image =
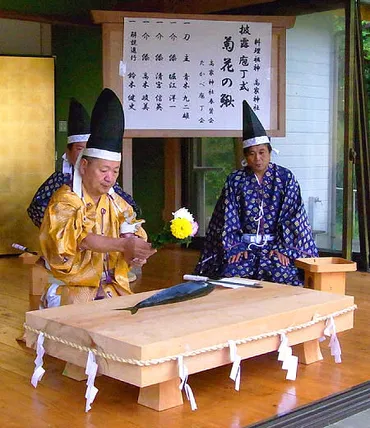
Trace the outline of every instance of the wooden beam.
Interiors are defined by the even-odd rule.
[[[229,20],[235,21],[266,22],[270,22],[274,27],[281,28],[286,28],[286,29],[294,27],[295,21],[296,20],[295,16],[265,16],[257,15],[253,16],[249,15],[248,17],[239,15],[219,15],[185,14],[177,14],[176,19],[187,19],[202,20],[211,19],[214,21],[220,21]],[[123,25],[124,18],[151,18],[174,19],[174,14],[166,13],[144,13],[121,11],[93,10],[91,12],[94,22],[98,24],[114,24],[112,23]]]
[[[169,221],[172,217],[172,213],[181,207],[181,138],[169,138],[165,140],[165,169],[164,173],[165,183],[165,201],[163,215],[164,221]]]
[[[345,7],[345,0],[324,0],[326,1],[312,0],[299,1],[293,0],[277,0],[273,2],[267,2],[267,1],[252,5],[247,4],[247,5],[232,10],[233,13],[248,15],[286,15],[295,16],[316,13],[332,10],[337,10]]]
[[[357,186],[357,211],[359,230],[361,265],[363,269],[369,272],[370,254],[370,167],[368,127],[368,108],[364,61],[363,33],[362,26],[362,12],[357,2],[356,11],[356,35],[355,40],[356,44],[355,67],[356,72],[355,79],[355,105],[356,111],[354,147],[357,156],[356,157],[355,169]]]
[[[103,58],[103,86],[113,89],[123,104],[123,88],[122,77],[118,72],[123,50],[123,43],[122,24],[114,24],[108,23],[102,25],[102,32],[103,50],[102,54]],[[122,187],[131,195],[133,191],[132,180],[132,139],[128,137],[127,132],[125,132],[123,145],[122,162]]]
[[[343,213],[342,236],[342,257],[346,259],[351,259],[352,255],[353,223],[353,210],[354,206],[353,195],[353,183],[354,161],[355,156],[354,151],[354,138],[355,134],[354,123],[355,119],[354,115],[355,69],[355,10],[356,4],[355,0],[349,0],[346,12],[346,26],[345,81],[345,103],[344,126],[344,158],[343,181]]]
[[[227,0],[229,1],[221,0],[164,0],[164,7],[163,12],[174,13],[197,13],[201,14],[206,13],[213,13],[225,11],[234,9],[242,7],[246,7],[258,4],[265,3],[270,3],[276,0]]]
[[[275,2],[276,0],[207,0],[154,0],[150,1],[146,0],[126,0],[118,3],[113,10],[117,11],[148,12],[179,13],[197,13],[201,14],[206,13],[213,13],[231,10],[237,8],[250,6],[260,4]]]

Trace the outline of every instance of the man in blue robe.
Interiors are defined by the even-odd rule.
[[[67,148],[66,152],[63,156],[63,160],[62,171],[56,171],[40,186],[33,198],[27,210],[27,212],[33,223],[40,228],[44,215],[45,210],[51,198],[52,194],[64,184],[66,184],[72,187],[73,173],[73,168],[79,154],[85,147],[90,134],[90,118],[84,107],[76,100],[73,97],[70,102],[68,122],[68,135]],[[140,215],[140,209],[132,197],[128,194],[116,183],[113,187],[114,191],[132,206],[137,215]]]
[[[303,274],[294,266],[294,259],[301,257],[318,257],[318,252],[302,199],[299,185],[291,171],[271,162],[271,145],[264,129],[250,106],[244,100],[243,105],[243,144],[245,163],[243,168],[232,173],[228,176],[221,194],[218,200],[207,230],[203,251],[195,270],[196,274],[212,277],[242,277],[294,285],[303,285]]]

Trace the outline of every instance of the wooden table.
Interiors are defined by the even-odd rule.
[[[132,316],[129,311],[116,311],[112,309],[132,306],[155,292],[149,292],[77,305],[26,312],[26,328],[27,346],[35,348],[37,334],[29,329],[46,333],[44,346],[47,354],[82,367],[86,366],[87,352],[73,348],[71,344],[90,348],[125,359],[132,359],[142,362],[177,355],[236,340],[272,333],[270,336],[238,345],[238,353],[243,359],[277,350],[280,343],[279,330],[294,328],[287,335],[290,345],[301,344],[303,362],[310,363],[322,358],[317,340],[323,335],[325,320],[295,331],[294,326],[302,325],[312,320],[339,312],[346,312],[335,317],[337,332],[353,328],[353,297],[317,291],[296,287],[263,282],[263,289],[242,288],[236,289],[218,288],[205,297],[179,303],[142,309]],[[139,403],[156,410],[163,410],[182,404],[182,394],[179,388],[178,364],[176,360],[150,365],[136,365],[96,356],[99,372],[116,379],[135,385],[140,388]],[[222,349],[183,358],[190,374],[231,363],[228,346]],[[58,343],[59,338],[70,344]],[[293,354],[297,353],[299,349],[293,348]]]

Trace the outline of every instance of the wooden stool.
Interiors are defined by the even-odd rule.
[[[305,272],[305,276],[304,287],[311,289],[341,294],[345,295],[345,290],[346,272],[352,271],[356,271],[357,267],[356,263],[349,260],[337,257],[318,257],[316,258],[300,258],[295,260],[296,267],[303,269]]]
[[[40,256],[27,253],[23,253],[23,254],[19,256],[21,258],[24,265],[29,268],[29,310],[39,310],[40,299],[48,282],[48,273],[42,264],[38,263]]]

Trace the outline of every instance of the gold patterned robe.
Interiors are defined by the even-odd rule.
[[[83,197],[79,198],[67,185],[63,185],[59,190],[54,193],[46,210],[40,230],[40,241],[42,254],[49,264],[54,277],[68,286],[62,293],[62,303],[71,303],[75,301],[84,301],[93,300],[104,271],[109,270],[113,281],[107,288],[115,295],[131,293],[127,276],[129,267],[120,252],[110,252],[104,263],[104,253],[80,249],[80,244],[89,233],[115,238],[119,238],[120,226],[127,218],[135,218],[134,212],[131,206],[115,193],[102,195],[97,206],[84,188]],[[144,229],[140,227],[136,234],[146,240],[147,236]],[[69,293],[70,296],[63,297],[63,293]],[[83,296],[78,298],[78,294]]]

